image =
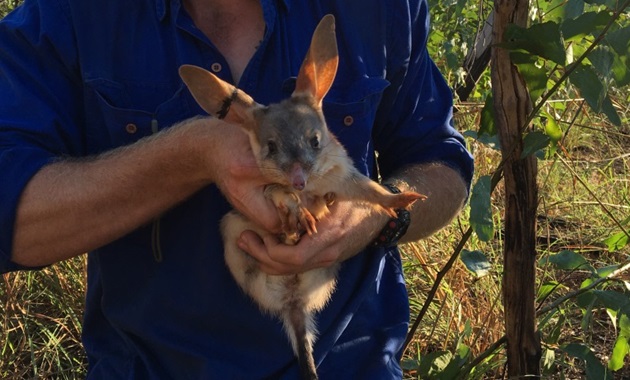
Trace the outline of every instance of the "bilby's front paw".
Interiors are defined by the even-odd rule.
[[[299,221],[301,226],[306,232],[307,234],[311,235],[317,233],[316,224],[316,219],[306,207],[300,206],[298,212],[297,211]]]
[[[323,197],[325,201],[327,206],[332,206],[334,203],[336,198],[336,194],[332,192],[325,193]]]

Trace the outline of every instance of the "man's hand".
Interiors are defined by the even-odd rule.
[[[331,213],[317,224],[318,233],[311,235],[304,235],[298,244],[293,246],[282,244],[273,233],[261,237],[252,231],[244,231],[237,243],[239,247],[250,254],[259,262],[261,270],[272,275],[284,275],[301,273],[316,268],[329,266],[353,256],[370,243],[380,230],[387,220],[388,216],[376,213],[364,205],[351,201],[338,201],[330,207]]]
[[[264,196],[264,187],[269,184],[262,175],[257,165],[246,133],[240,127],[233,125],[225,124],[219,128],[224,129],[223,137],[215,147],[217,156],[213,158],[210,169],[216,184],[231,204],[235,208],[250,220],[269,231],[280,232],[280,221],[275,207],[271,201]]]
[[[95,157],[83,159],[60,160],[44,167],[34,176],[23,191],[17,210],[11,260],[26,266],[41,266],[57,262],[103,246],[145,224],[209,184],[217,183],[237,209],[272,232],[280,228],[276,211],[263,195],[264,182],[254,162],[247,137],[238,127],[210,118],[194,118],[153,136]]]
[[[371,207],[352,201],[336,201],[331,208],[331,213],[317,224],[318,233],[311,236],[305,235],[296,246],[288,246],[280,243],[274,235],[259,236],[251,231],[245,231],[238,241],[239,247],[254,257],[260,264],[260,269],[272,275],[301,273],[315,268],[328,266],[354,256],[370,243],[378,234],[390,217],[377,213]],[[467,187],[459,173],[447,166],[437,163],[431,163],[412,166],[403,170],[393,178],[388,179],[387,183],[393,183],[403,190],[411,190],[428,195],[428,200],[414,203],[411,210],[411,225],[401,242],[410,242],[426,237],[448,224],[461,209],[467,196]]]

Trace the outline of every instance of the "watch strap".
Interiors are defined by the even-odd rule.
[[[396,209],[397,217],[390,219],[373,242],[371,246],[386,247],[391,247],[396,245],[402,236],[406,233],[410,223],[410,212],[405,209]],[[389,184],[383,184],[384,187],[394,194],[398,194],[402,192],[396,186]]]

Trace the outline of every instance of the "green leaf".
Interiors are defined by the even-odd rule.
[[[565,16],[564,8],[567,1],[565,0],[546,0],[548,1],[536,3],[540,12],[545,14],[543,19],[557,22],[561,22]]]
[[[566,63],[566,53],[560,32],[559,24],[552,21],[536,24],[526,29],[512,24],[508,25],[504,37],[503,47],[513,50],[524,50],[564,66]]]
[[[566,4],[563,8],[564,14],[564,19],[573,19],[583,14],[584,12],[584,0],[568,0]]]
[[[544,283],[540,286],[540,287],[538,291],[536,300],[539,302],[547,298],[551,293],[557,289],[562,287],[562,286],[559,282],[555,281],[549,281]]]
[[[553,265],[558,269],[569,270],[587,269],[595,271],[584,257],[578,254],[573,251],[568,250],[564,250],[554,254],[543,258],[538,262],[541,264],[545,264],[549,263]]]
[[[474,186],[471,194],[470,203],[471,210],[470,213],[470,222],[473,229],[481,241],[488,241],[494,237],[494,228],[492,216],[491,201],[491,177],[486,175],[479,178]]]
[[[443,371],[447,367],[453,356],[452,352],[444,351],[435,351],[422,356],[418,370],[419,373],[423,378],[436,375]]]
[[[613,264],[615,265],[611,265],[597,268],[596,271],[597,276],[601,278],[608,276],[611,273],[616,270],[620,267],[620,264]]]
[[[599,302],[606,308],[614,311],[618,311],[623,314],[630,315],[630,297],[626,294],[610,290],[594,290],[593,293],[596,297]]]
[[[630,353],[630,337],[619,335],[616,340],[613,349],[608,365],[608,368],[613,371],[616,371],[624,367],[624,360],[626,356]]]
[[[617,0],[584,0],[584,2],[590,4],[603,5],[610,9],[611,10],[617,10],[617,9],[621,4],[621,2]]]
[[[621,369],[624,365],[625,357],[630,354],[630,316],[622,313],[619,317],[620,332],[617,338],[608,364],[608,368],[614,371]]]
[[[627,56],[630,52],[630,26],[628,26],[609,32],[605,37],[605,42],[617,52],[621,56]]]
[[[577,305],[582,309],[587,310],[593,306],[596,301],[596,298],[592,290],[591,290],[577,296],[576,301]],[[581,283],[580,290],[585,288],[593,283],[593,278],[588,278]]]
[[[613,78],[620,88],[630,83],[630,68],[627,63],[628,55],[620,56],[611,46],[600,45],[589,54],[588,58],[597,72],[598,72],[600,77],[604,78],[608,81]]]
[[[601,81],[593,69],[590,66],[580,65],[571,73],[570,78],[572,82],[578,89],[582,96],[593,110],[598,113],[603,112],[614,125],[621,126],[621,119],[614,108],[605,88]]]
[[[604,27],[610,20],[612,16],[609,12],[606,11],[602,12],[587,12],[574,19],[564,21],[561,27],[562,35],[565,41],[581,39],[593,33],[598,29]]]
[[[551,140],[549,136],[539,131],[534,131],[529,133],[524,137],[523,142],[523,150],[520,157],[522,159],[530,155],[535,153],[540,150],[546,148]]]
[[[561,336],[563,332],[563,328],[565,324],[567,318],[563,315],[561,315],[556,324],[549,334],[546,338],[545,341],[546,343],[556,345],[560,339]]]
[[[612,78],[612,71],[615,57],[614,50],[608,46],[604,46],[600,45],[593,50],[588,56],[588,59],[592,64],[594,68],[602,77],[607,78]]]
[[[514,52],[511,52],[510,57],[512,61],[517,67],[520,73],[525,80],[532,102],[535,102],[544,92],[547,88],[548,76],[549,76],[548,71],[536,64],[538,60],[535,56],[518,51]]]
[[[466,4],[467,0],[457,0],[456,8],[455,13],[456,17],[461,17]]]
[[[491,265],[486,256],[482,252],[477,250],[473,251],[463,250],[460,256],[460,258],[465,265],[467,269],[474,273],[477,277],[481,277],[487,275],[491,268]]]
[[[495,118],[494,111],[493,98],[491,94],[488,94],[481,112],[481,117],[479,130],[478,135],[481,136],[485,134],[489,136],[493,136],[497,135],[497,130],[494,122]]]
[[[625,247],[628,243],[629,238],[625,232],[619,232],[607,238],[604,242],[607,246],[609,251],[612,252],[618,251]]]
[[[554,117],[550,114],[544,111],[543,110],[542,115],[546,118],[545,129],[545,133],[551,140],[555,144],[562,139],[563,135],[563,131],[559,126]]]
[[[630,339],[630,316],[626,314],[622,314],[619,319],[620,335],[623,335]]]
[[[560,348],[570,356],[583,360],[586,364],[586,380],[594,380],[613,379],[612,374],[599,360],[590,349],[589,347],[580,344],[572,343]]]
[[[611,74],[616,83],[617,86],[623,87],[630,84],[630,55],[621,56],[615,53],[614,54],[614,59],[612,67],[612,72]]]
[[[442,380],[448,380],[457,379],[462,367],[467,363],[471,355],[471,348],[463,344],[459,344],[457,348],[456,354],[451,360],[443,371],[436,376],[437,379]]]

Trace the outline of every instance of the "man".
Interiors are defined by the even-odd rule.
[[[449,126],[452,114],[451,93],[426,53],[428,18],[426,1],[411,1],[178,0],[96,1],[74,0],[29,0],[0,24],[0,190],[0,271],[40,267],[88,252],[88,288],[84,326],[84,344],[90,362],[90,379],[226,379],[297,378],[297,363],[279,322],[262,314],[234,283],[224,265],[218,221],[233,206],[272,232],[280,227],[275,211],[263,198],[264,182],[255,168],[246,136],[239,130],[213,118],[192,118],[202,113],[176,73],[182,63],[206,67],[264,104],[288,97],[316,24],[327,12],[336,15],[340,65],[334,85],[324,101],[324,110],[330,129],[338,136],[361,171],[376,177],[376,150],[379,170],[386,183],[428,195],[429,199],[413,206],[410,227],[401,242],[425,237],[447,224],[463,205],[472,174],[472,163],[460,136]],[[269,274],[290,274],[343,261],[336,293],[317,319],[320,335],[314,351],[321,379],[385,379],[402,377],[398,363],[408,323],[408,302],[395,240],[372,244],[382,231],[393,233],[385,216],[372,214],[350,202],[337,202],[330,216],[318,223],[318,235],[306,236],[293,248],[245,231],[238,242]]]

